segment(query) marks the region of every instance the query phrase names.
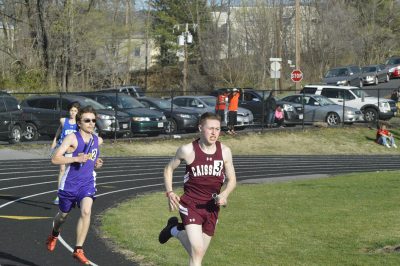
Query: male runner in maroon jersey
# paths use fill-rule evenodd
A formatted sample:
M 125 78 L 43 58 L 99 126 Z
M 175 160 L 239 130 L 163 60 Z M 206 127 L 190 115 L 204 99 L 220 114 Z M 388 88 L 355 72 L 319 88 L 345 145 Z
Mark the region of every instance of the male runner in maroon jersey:
M 168 199 L 170 211 L 179 209 L 180 215 L 182 220 L 182 224 L 178 223 L 178 217 L 171 217 L 168 221 L 167 226 L 160 232 L 159 240 L 162 245 L 170 239 L 173 235 L 178 238 L 190 256 L 189 265 L 194 266 L 200 265 L 214 233 L 218 218 L 219 206 L 225 206 L 229 195 L 234 189 L 236 185 L 236 177 L 230 148 L 217 141 L 220 133 L 221 127 L 220 117 L 212 113 L 206 113 L 201 116 L 199 128 L 200 134 L 200 138 L 188 144 L 181 146 L 177 151 L 175 156 L 166 166 L 164 170 L 164 178 L 166 191 L 166 195 Z M 179 166 L 183 159 L 186 163 L 186 173 L 184 177 L 184 193 L 181 198 L 173 192 L 172 183 L 174 170 Z M 225 180 L 225 176 L 229 179 L 225 188 L 221 193 L 221 188 Z

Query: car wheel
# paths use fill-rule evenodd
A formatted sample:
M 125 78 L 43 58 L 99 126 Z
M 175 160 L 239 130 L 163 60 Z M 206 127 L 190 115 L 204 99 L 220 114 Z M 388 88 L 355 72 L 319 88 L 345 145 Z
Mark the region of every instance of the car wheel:
M 169 120 L 168 118 L 168 126 L 165 131 L 165 132 L 169 134 L 174 133 L 178 132 L 176 131 L 178 130 L 176 121 L 174 119 L 170 118 Z
M 329 113 L 326 118 L 326 121 L 329 126 L 336 126 L 340 124 L 340 116 L 336 113 Z
M 378 85 L 379 84 L 379 80 L 377 76 L 375 78 L 375 85 Z
M 14 125 L 11 130 L 11 132 L 9 142 L 11 144 L 15 144 L 20 142 L 21 141 L 22 133 L 21 127 L 18 125 Z
M 376 121 L 378 117 L 378 113 L 375 109 L 371 108 L 368 108 L 364 110 L 364 120 L 368 122 L 372 122 Z
M 37 128 L 35 124 L 31 123 L 27 123 L 26 128 L 26 132 L 24 134 L 24 140 L 27 141 L 35 141 L 37 140 L 39 136 Z

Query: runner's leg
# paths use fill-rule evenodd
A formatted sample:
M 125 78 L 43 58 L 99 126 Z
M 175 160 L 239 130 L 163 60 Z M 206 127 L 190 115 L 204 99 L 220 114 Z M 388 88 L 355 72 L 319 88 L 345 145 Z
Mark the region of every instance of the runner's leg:
M 85 240 L 87 235 L 88 230 L 90 225 L 91 215 L 91 210 L 93 202 L 93 199 L 89 197 L 86 197 L 81 200 L 80 205 L 81 212 L 80 215 L 77 225 L 76 231 L 77 237 L 76 242 L 76 246 L 83 246 Z
M 185 228 L 189 242 L 190 242 L 191 250 L 189 265 L 192 266 L 201 266 L 202 261 L 211 238 L 210 236 L 204 237 L 204 235 L 202 231 L 202 225 L 192 224 L 190 224 L 185 226 Z
M 53 230 L 56 232 L 59 232 L 62 225 L 66 220 L 68 216 L 69 213 L 64 213 L 60 211 L 59 211 L 55 217 L 54 220 Z

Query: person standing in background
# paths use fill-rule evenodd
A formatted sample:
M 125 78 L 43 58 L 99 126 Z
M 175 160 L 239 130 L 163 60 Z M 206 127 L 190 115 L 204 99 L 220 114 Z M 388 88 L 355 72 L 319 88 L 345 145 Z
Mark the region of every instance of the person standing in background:
M 274 90 L 272 90 L 265 101 L 266 119 L 266 123 L 268 128 L 272 128 L 274 124 L 274 118 L 276 107 L 276 102 L 274 96 Z
M 234 127 L 237 123 L 237 116 L 238 106 L 240 94 L 239 90 L 236 88 L 234 88 L 230 94 L 228 98 L 229 98 L 228 117 L 228 129 L 227 133 L 232 135 L 236 135 L 236 133 L 234 129 Z
M 220 90 L 222 91 L 218 91 L 218 92 L 215 109 L 215 113 L 220 116 L 221 120 L 221 124 L 222 123 L 226 120 L 225 118 L 225 114 L 226 104 L 228 101 L 228 95 L 227 91 L 223 90 L 225 91 Z

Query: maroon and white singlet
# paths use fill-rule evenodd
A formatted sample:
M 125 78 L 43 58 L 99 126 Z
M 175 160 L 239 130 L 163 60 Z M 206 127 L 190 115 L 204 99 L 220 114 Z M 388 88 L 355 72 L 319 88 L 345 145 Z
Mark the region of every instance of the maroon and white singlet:
M 198 139 L 192 142 L 192 143 L 195 154 L 195 158 L 193 162 L 186 166 L 186 173 L 184 177 L 184 194 L 180 199 L 180 203 L 179 210 L 182 221 L 184 225 L 193 224 L 197 224 L 202 225 L 203 232 L 211 236 L 214 235 L 215 228 L 218 220 L 218 216 L 219 208 L 212 198 L 212 194 L 215 193 L 219 194 L 225 179 L 224 165 L 222 153 L 221 143 L 217 141 L 216 144 L 216 152 L 213 154 L 207 154 L 200 149 Z
M 195 159 L 190 165 L 186 165 L 186 173 L 184 177 L 184 194 L 197 201 L 206 202 L 212 198 L 212 194 L 215 193 L 219 194 L 225 179 L 224 166 L 221 144 L 218 140 L 216 143 L 216 152 L 213 154 L 207 154 L 200 149 L 198 139 L 192 142 L 192 143 L 195 154 Z

